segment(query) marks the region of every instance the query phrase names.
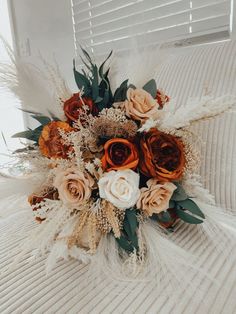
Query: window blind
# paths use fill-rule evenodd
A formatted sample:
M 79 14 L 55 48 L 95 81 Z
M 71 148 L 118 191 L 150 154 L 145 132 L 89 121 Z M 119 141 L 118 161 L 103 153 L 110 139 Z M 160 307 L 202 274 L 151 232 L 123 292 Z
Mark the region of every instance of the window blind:
M 72 0 L 72 6 L 74 27 L 75 45 L 81 44 L 91 49 L 92 52 L 99 55 L 105 53 L 110 49 L 121 50 L 131 48 L 133 37 L 139 45 L 146 44 L 198 37 L 202 35 L 221 33 L 229 33 L 230 29 L 230 18 L 232 1 L 228 0 L 132 0 Z

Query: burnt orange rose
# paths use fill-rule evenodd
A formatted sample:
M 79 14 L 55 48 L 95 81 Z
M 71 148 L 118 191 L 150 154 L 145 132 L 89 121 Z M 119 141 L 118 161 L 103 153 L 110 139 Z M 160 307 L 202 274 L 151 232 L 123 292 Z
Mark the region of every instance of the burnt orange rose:
M 160 108 L 163 108 L 165 104 L 169 102 L 170 101 L 170 97 L 165 94 L 163 90 L 159 89 L 157 91 L 156 98 L 158 105 L 159 103 Z
M 107 171 L 116 170 L 132 169 L 134 170 L 137 166 L 139 162 L 139 158 L 138 153 L 136 146 L 132 143 L 125 139 L 119 138 L 115 138 L 106 142 L 104 146 L 104 155 L 102 158 L 102 165 L 103 169 Z
M 148 177 L 152 177 L 156 178 L 161 181 L 171 181 L 175 180 L 180 179 L 183 173 L 185 162 L 184 151 L 184 147 L 182 141 L 178 138 L 169 134 L 162 133 L 153 127 L 149 132 L 144 133 L 140 141 L 141 154 L 140 159 L 140 169 L 143 174 Z
M 53 121 L 48 124 L 44 127 L 40 137 L 39 140 L 39 147 L 41 152 L 45 157 L 57 159 L 57 158 L 61 158 L 65 159 L 68 158 L 68 151 L 72 151 L 72 147 L 66 144 L 65 143 L 60 134 L 59 128 L 60 129 L 61 129 L 65 132 L 69 132 L 73 131 L 73 129 L 68 123 L 59 121 Z
M 85 112 L 85 110 L 87 109 L 89 114 L 90 113 L 93 115 L 97 115 L 98 111 L 98 110 L 92 99 L 88 97 L 85 97 L 81 96 L 80 98 L 80 93 L 74 93 L 72 97 L 64 102 L 64 112 L 67 118 L 69 123 L 77 122 L 79 120 L 81 113 Z M 83 119 L 81 119 L 82 121 L 80 122 L 84 123 Z M 87 108 L 85 109 L 84 105 L 88 107 Z

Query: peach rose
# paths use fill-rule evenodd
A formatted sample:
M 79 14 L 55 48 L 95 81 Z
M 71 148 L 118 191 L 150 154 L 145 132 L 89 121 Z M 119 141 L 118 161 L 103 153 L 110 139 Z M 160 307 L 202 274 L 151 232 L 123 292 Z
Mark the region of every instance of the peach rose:
M 73 129 L 68 123 L 60 121 L 52 121 L 43 128 L 41 135 L 39 139 L 39 148 L 41 152 L 45 157 L 57 159 L 57 158 L 61 158 L 65 159 L 68 158 L 68 151 L 72 151 L 72 147 L 65 144 L 60 134 L 59 129 L 61 129 L 65 132 L 69 132 L 68 133 L 73 131 Z
M 182 141 L 178 138 L 172 135 L 161 132 L 155 128 L 151 128 L 148 132 L 143 133 L 140 142 L 140 146 L 141 150 L 140 155 L 140 169 L 143 174 L 148 177 L 153 177 L 158 179 L 161 181 L 171 181 L 180 179 L 183 173 L 185 163 L 184 148 Z
M 102 161 L 102 165 L 103 169 L 107 171 L 116 170 L 132 169 L 134 170 L 137 166 L 139 162 L 138 152 L 136 146 L 132 143 L 125 139 L 121 138 L 115 138 L 106 142 L 104 146 L 104 154 L 101 161 Z
M 156 100 L 149 93 L 142 89 L 135 89 L 129 88 L 127 92 L 127 99 L 124 103 L 124 106 L 126 113 L 127 116 L 135 120 L 137 120 L 143 123 L 148 119 L 150 118 L 154 119 L 154 120 L 158 118 L 159 115 L 158 108 L 159 107 Z
M 173 183 L 169 182 L 166 182 L 162 183 L 157 181 L 159 180 L 155 179 L 151 179 L 147 181 L 147 187 L 144 187 L 140 189 L 141 194 L 137 202 L 137 208 L 142 210 L 143 212 L 149 216 L 151 216 L 155 213 L 157 214 L 167 210 L 169 207 L 169 201 L 176 187 Z
M 84 172 L 84 173 L 77 169 L 76 167 L 66 169 L 65 171 L 58 171 L 54 181 L 54 186 L 58 189 L 60 201 L 61 199 L 65 204 L 69 204 L 74 206 L 78 206 L 86 201 L 90 199 L 92 191 L 94 184 L 94 180 L 88 173 Z

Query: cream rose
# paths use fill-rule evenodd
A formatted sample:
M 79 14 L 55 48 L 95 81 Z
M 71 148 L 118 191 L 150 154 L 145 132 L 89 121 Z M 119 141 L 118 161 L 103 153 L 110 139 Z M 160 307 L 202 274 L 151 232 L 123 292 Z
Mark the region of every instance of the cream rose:
M 64 203 L 69 204 L 76 206 L 79 205 L 90 198 L 94 181 L 92 177 L 88 173 L 84 173 L 78 170 L 77 168 L 73 167 L 74 168 L 69 168 L 65 171 L 59 171 L 56 176 L 54 182 L 54 186 L 58 189 L 59 197 Z
M 124 103 L 124 106 L 126 113 L 127 116 L 135 120 L 141 121 L 142 123 L 146 121 L 146 120 L 150 118 L 154 119 L 154 120 L 158 118 L 159 114 L 158 106 L 159 108 L 159 106 L 157 102 L 149 93 L 142 89 L 135 89 L 129 88 L 127 92 L 127 99 Z
M 139 184 L 139 174 L 129 169 L 117 171 L 112 171 L 105 173 L 103 177 L 98 182 L 100 197 L 106 199 L 111 203 L 118 208 L 123 209 L 129 208 L 135 205 L 140 195 Z
M 141 192 L 140 196 L 137 202 L 137 208 L 140 209 L 145 212 L 148 216 L 152 216 L 152 214 L 157 213 L 159 213 L 168 209 L 169 207 L 169 201 L 176 187 L 173 183 L 169 182 L 160 183 L 155 179 L 151 179 L 147 181 L 147 187 L 145 187 L 141 188 L 140 192 Z

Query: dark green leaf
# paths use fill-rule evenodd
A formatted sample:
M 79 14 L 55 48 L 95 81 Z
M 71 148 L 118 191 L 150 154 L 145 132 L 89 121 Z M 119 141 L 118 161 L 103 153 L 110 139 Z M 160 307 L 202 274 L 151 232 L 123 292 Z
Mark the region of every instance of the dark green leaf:
M 51 119 L 45 116 L 41 116 L 35 115 L 34 116 L 30 116 L 33 118 L 43 125 L 45 125 L 51 122 Z
M 106 77 L 106 72 L 104 76 L 103 71 L 103 69 L 105 64 L 111 56 L 113 51 L 111 51 L 108 56 L 104 61 L 99 68 L 99 74 L 102 79 L 104 78 L 105 75 Z
M 175 184 L 177 188 L 174 192 L 171 198 L 171 200 L 178 201 L 186 200 L 188 197 L 188 196 L 185 191 L 181 185 L 182 184 L 180 184 L 176 182 L 173 183 Z
M 169 202 L 169 208 L 175 208 L 175 201 L 171 200 Z
M 82 47 L 81 45 L 80 47 L 87 60 L 91 63 L 92 63 L 92 60 L 88 52 L 83 48 Z
M 126 212 L 126 216 L 128 223 L 129 223 L 132 235 L 134 235 L 136 232 L 136 228 L 137 230 L 138 224 L 137 217 L 135 209 L 127 209 Z
M 126 99 L 126 95 L 128 88 L 128 79 L 126 80 L 125 81 L 121 83 L 120 87 L 117 88 L 114 95 L 114 102 L 118 102 L 123 101 Z
M 32 130 L 28 130 L 26 131 L 20 132 L 13 135 L 12 138 L 23 138 L 30 139 L 32 137 L 33 133 L 33 132 Z
M 146 83 L 143 87 L 144 90 L 151 94 L 154 99 L 156 96 L 157 90 L 156 81 L 153 79 L 152 79 Z
M 92 70 L 91 66 L 87 64 L 85 60 L 80 56 L 81 60 L 89 72 Z M 87 78 L 87 75 L 85 71 L 83 69 L 82 71 L 85 77 L 86 76 Z
M 99 95 L 99 87 L 98 83 L 99 85 L 98 78 L 98 69 L 96 65 L 93 66 L 92 75 L 92 99 L 95 101 Z
M 84 90 L 84 94 L 88 97 L 91 91 L 91 85 L 89 79 L 85 76 L 76 70 L 75 65 L 75 59 L 73 62 L 73 69 L 74 73 L 75 81 L 77 85 L 80 90 L 83 88 Z
M 206 218 L 205 217 L 204 215 L 196 203 L 190 199 L 187 199 L 183 201 L 179 201 L 178 204 L 179 205 L 183 208 L 189 211 L 195 215 L 196 215 L 202 218 Z
M 128 241 L 125 237 L 121 236 L 120 238 L 116 238 L 116 240 L 121 248 L 128 252 L 131 252 L 129 253 L 133 252 L 134 248 L 133 247 Z
M 190 224 L 199 224 L 203 223 L 203 221 L 191 215 L 180 209 L 176 209 L 176 212 L 179 218 L 185 222 L 189 223 Z
M 95 103 L 98 103 L 102 101 L 104 99 L 101 97 L 99 95 L 95 101 Z

